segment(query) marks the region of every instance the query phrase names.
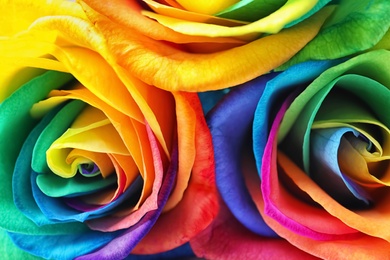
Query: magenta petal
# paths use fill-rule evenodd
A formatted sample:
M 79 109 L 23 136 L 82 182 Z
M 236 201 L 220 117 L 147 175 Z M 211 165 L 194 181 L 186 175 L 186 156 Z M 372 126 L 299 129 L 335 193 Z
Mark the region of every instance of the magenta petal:
M 220 260 L 231 259 L 298 259 L 302 260 L 307 259 L 318 259 L 308 254 L 292 245 L 284 239 L 266 237 L 257 235 L 251 232 L 239 223 L 234 217 L 222 201 L 220 211 L 215 221 L 204 231 L 197 237 L 191 241 L 191 246 L 194 252 L 198 257 L 202 257 L 206 259 Z

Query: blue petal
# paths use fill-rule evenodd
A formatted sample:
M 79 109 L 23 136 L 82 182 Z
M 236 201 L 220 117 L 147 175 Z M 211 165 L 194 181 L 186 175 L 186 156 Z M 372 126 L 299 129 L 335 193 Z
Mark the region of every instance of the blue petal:
M 256 233 L 265 236 L 276 236 L 275 232 L 270 229 L 265 223 L 258 211 L 246 187 L 244 179 L 241 170 L 241 150 L 251 128 L 254 112 L 258 101 L 263 92 L 266 83 L 278 74 L 272 73 L 261 77 L 247 83 L 240 87 L 235 88 L 209 113 L 208 123 L 211 131 L 215 153 L 216 173 L 216 180 L 218 189 L 223 199 L 235 217 L 246 227 Z
M 342 204 L 357 202 L 356 199 L 362 201 L 367 205 L 369 205 L 369 195 L 359 186 L 342 173 L 339 167 L 338 160 L 338 152 L 341 139 L 344 134 L 350 132 L 357 136 L 359 134 L 356 130 L 349 128 L 330 128 L 328 129 L 321 129 L 313 130 L 311 136 L 311 156 L 312 154 L 311 162 L 313 171 L 311 171 L 311 178 L 317 182 L 327 193 Z

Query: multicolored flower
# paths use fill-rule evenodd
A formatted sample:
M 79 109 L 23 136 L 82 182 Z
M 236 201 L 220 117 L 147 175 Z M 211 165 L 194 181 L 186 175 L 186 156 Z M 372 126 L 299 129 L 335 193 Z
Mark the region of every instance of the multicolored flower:
M 222 260 L 232 253 L 222 249 L 231 247 L 240 252 L 246 252 L 248 259 L 260 256 L 265 259 L 278 254 L 284 256 L 286 244 L 279 249 L 277 243 L 282 244 L 286 241 L 310 255 L 324 259 L 365 258 L 387 259 L 390 249 L 388 224 L 389 214 L 389 185 L 388 181 L 389 157 L 389 130 L 390 124 L 387 111 L 390 92 L 390 78 L 389 69 L 390 51 L 382 49 L 365 53 L 347 60 L 321 61 L 298 64 L 281 73 L 273 73 L 260 77 L 233 90 L 222 100 L 210 114 L 209 123 L 212 133 L 215 152 L 217 185 L 224 202 L 239 223 L 253 232 L 232 244 L 224 237 L 211 237 L 207 235 L 222 230 L 234 221 L 221 221 L 220 225 L 203 232 L 203 241 L 199 240 L 195 251 L 200 255 L 213 258 L 218 254 Z M 267 236 L 270 240 L 267 245 L 275 250 L 265 250 L 261 244 Z M 301 251 L 291 251 L 289 257 L 297 256 L 303 257 Z M 234 237 L 240 231 L 232 230 L 228 237 Z
M 154 254 L 174 249 L 185 244 L 207 226 L 214 218 L 218 209 L 214 179 L 214 164 L 211 139 L 197 95 L 183 92 L 168 92 L 147 84 L 135 77 L 119 63 L 101 32 L 88 20 L 79 4 L 66 1 L 20 1 L 4 1 L 1 5 L 3 15 L 1 20 L 0 57 L 1 61 L 0 120 L 1 141 L 0 146 L 0 170 L 2 195 L 0 201 L 0 224 L 17 246 L 34 255 L 49 259 L 122 259 L 131 254 Z M 4 246 L 5 254 L 12 256 L 13 251 Z

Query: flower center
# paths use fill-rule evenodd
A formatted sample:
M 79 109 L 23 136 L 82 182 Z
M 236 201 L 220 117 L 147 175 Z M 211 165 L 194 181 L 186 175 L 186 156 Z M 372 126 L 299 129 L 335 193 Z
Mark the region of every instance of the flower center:
M 78 167 L 79 173 L 83 175 L 84 176 L 90 177 L 95 176 L 100 174 L 100 170 L 98 166 L 94 163 L 83 163 L 85 164 L 80 164 Z

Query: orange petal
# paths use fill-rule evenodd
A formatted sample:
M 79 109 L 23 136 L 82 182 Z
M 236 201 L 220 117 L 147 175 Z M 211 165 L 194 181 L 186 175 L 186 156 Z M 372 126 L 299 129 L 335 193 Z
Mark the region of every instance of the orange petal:
M 264 200 L 259 186 L 260 180 L 257 174 L 253 174 L 254 170 L 250 171 L 244 171 L 247 186 L 263 218 L 270 227 L 279 235 L 287 240 L 296 247 L 308 253 L 323 259 L 373 259 L 373 255 L 377 259 L 387 259 L 390 248 L 390 244 L 382 239 L 368 236 L 363 234 L 355 239 L 345 240 L 323 241 L 311 239 L 297 234 L 276 221 L 264 212 Z M 296 207 L 297 214 L 298 213 L 306 212 Z M 310 216 L 305 218 L 305 224 L 311 220 Z M 323 222 L 323 225 L 330 225 L 326 222 Z
M 181 51 L 164 42 L 154 40 L 127 26 L 122 26 L 91 10 L 87 10 L 88 15 L 107 40 L 108 53 L 112 55 L 114 60 L 131 74 L 145 82 L 163 89 L 174 91 L 180 90 L 187 91 L 202 91 L 220 89 L 236 85 L 245 82 L 269 71 L 283 63 L 289 59 L 317 34 L 320 27 L 333 9 L 324 7 L 320 12 L 294 27 L 284 30 L 277 34 L 268 36 L 239 47 L 219 52 L 208 54 L 194 54 Z M 158 33 L 163 34 L 163 30 Z
M 150 232 L 141 241 L 133 251 L 136 254 L 149 254 L 166 251 L 174 248 L 187 242 L 208 226 L 215 217 L 219 209 L 215 183 L 214 166 L 214 162 L 211 136 L 204 118 L 201 106 L 195 94 L 183 93 L 183 96 L 187 98 L 189 103 L 191 103 L 196 114 L 195 139 L 196 156 L 190 180 L 187 188 L 181 201 L 172 209 L 162 214 Z M 179 154 L 182 153 L 187 151 L 179 150 Z
M 88 10 L 87 5 L 98 13 L 103 14 L 111 20 L 116 23 L 123 25 L 132 30 L 136 30 L 137 32 L 147 36 L 156 40 L 161 40 L 176 43 L 205 42 L 223 43 L 230 42 L 243 42 L 239 40 L 231 38 L 215 38 L 199 36 L 190 36 L 175 32 L 168 28 L 146 17 L 141 14 L 142 8 L 136 1 L 116 0 L 108 1 L 110 2 L 95 0 L 85 0 L 81 2 L 86 11 L 87 15 L 91 15 L 92 10 Z
M 278 153 L 278 159 L 282 168 L 287 169 L 286 172 L 293 182 L 302 190 L 307 193 L 310 197 L 324 208 L 324 212 L 337 218 L 344 222 L 347 225 L 357 230 L 370 236 L 381 238 L 390 242 L 390 206 L 388 202 L 390 199 L 390 192 L 384 193 L 378 202 L 368 209 L 352 211 L 342 206 L 335 201 L 317 185 L 299 168 L 287 157 L 281 152 Z M 323 221 L 329 226 L 329 222 Z M 306 217 L 306 219 L 311 219 L 310 217 Z

